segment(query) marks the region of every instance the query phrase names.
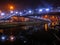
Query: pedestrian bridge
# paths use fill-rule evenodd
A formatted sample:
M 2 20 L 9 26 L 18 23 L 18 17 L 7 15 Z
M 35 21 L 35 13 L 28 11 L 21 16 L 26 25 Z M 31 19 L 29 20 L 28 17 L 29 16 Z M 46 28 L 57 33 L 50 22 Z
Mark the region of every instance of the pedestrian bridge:
M 50 10 L 50 12 L 47 8 L 47 11 L 43 11 L 43 13 L 41 9 L 38 13 L 38 11 L 29 11 L 24 13 L 20 12 L 12 12 L 8 14 L 6 14 L 2 16 L 0 16 L 0 20 L 7 19 L 11 18 L 13 16 L 17 16 L 26 17 L 33 18 L 41 20 L 45 20 L 50 21 L 49 19 L 46 19 L 41 16 L 48 15 L 55 15 L 59 16 L 60 14 L 60 10 Z

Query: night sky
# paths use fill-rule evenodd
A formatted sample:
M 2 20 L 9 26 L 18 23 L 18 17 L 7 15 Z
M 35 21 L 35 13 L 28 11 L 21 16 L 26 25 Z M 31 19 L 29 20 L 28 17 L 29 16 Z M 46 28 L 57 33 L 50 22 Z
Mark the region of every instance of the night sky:
M 60 0 L 0 0 L 0 8 L 1 10 L 9 8 L 8 7 L 8 5 L 14 5 L 15 9 L 20 9 L 31 8 L 44 7 L 48 7 L 52 6 L 50 7 L 54 6 L 52 7 L 56 6 L 60 6 Z

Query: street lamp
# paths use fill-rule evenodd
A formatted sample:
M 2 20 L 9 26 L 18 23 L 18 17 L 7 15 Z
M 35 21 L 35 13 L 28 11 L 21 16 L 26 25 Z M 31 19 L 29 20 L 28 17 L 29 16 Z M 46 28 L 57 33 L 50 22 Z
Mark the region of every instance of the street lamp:
M 12 6 L 10 6 L 10 10 L 13 10 L 15 8 Z
M 10 13 L 14 13 L 13 12 L 14 7 L 12 6 L 8 7 L 10 8 Z

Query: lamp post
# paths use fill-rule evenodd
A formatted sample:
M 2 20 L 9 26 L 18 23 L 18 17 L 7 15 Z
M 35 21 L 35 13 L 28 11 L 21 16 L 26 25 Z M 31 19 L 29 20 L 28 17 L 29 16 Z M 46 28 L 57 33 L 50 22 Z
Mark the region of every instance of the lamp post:
M 13 13 L 14 8 L 15 7 L 11 6 L 8 8 L 10 9 L 10 13 Z M 10 23 L 10 18 L 9 21 Z

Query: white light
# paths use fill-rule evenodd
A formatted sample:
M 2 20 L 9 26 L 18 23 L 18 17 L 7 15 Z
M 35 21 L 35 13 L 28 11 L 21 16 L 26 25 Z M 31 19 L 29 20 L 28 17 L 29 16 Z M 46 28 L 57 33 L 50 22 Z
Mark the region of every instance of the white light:
M 1 16 L 4 16 L 5 14 L 6 13 L 1 13 Z
M 18 12 L 14 12 L 17 14 L 18 14 Z
M 4 41 L 6 38 L 6 36 L 1 36 L 1 40 Z
M 49 8 L 47 8 L 46 11 L 49 11 Z
M 42 12 L 44 10 L 40 9 L 39 8 L 39 12 Z
M 11 40 L 15 39 L 13 38 L 15 37 L 11 37 Z
M 14 36 L 10 36 L 10 41 L 14 41 L 15 39 L 15 37 Z
M 13 13 L 13 11 L 10 11 L 10 13 Z
M 6 39 L 4 38 L 6 37 L 2 37 L 2 40 Z
M 29 9 L 29 13 L 32 13 L 31 9 L 30 11 Z
M 20 15 L 22 15 L 22 12 L 20 12 Z
M 25 44 L 27 41 L 24 41 Z

